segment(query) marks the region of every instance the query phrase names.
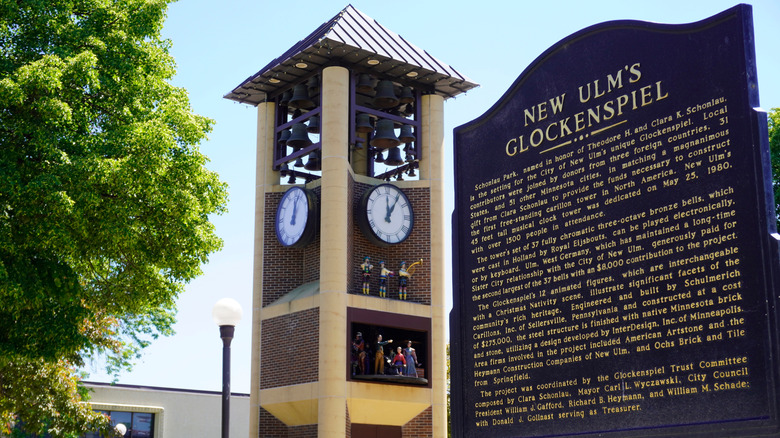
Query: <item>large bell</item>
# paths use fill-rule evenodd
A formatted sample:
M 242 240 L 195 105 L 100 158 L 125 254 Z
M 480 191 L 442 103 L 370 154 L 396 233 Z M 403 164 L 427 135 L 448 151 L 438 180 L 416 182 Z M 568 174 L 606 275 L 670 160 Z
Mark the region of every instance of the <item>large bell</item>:
M 377 123 L 376 133 L 370 142 L 371 146 L 382 149 L 386 149 L 398 146 L 402 143 L 396 136 L 394 130 L 394 125 L 393 121 L 386 119 L 380 119 Z
M 386 80 L 381 80 L 376 88 L 376 94 L 373 101 L 373 105 L 378 108 L 391 108 L 397 106 L 400 102 L 394 91 L 394 85 L 392 81 Z
M 309 155 L 306 163 L 304 166 L 305 169 L 311 171 L 317 171 L 321 170 L 321 162 L 318 151 L 312 151 Z
M 356 125 L 355 130 L 359 133 L 368 133 L 374 130 L 369 114 L 365 113 L 359 113 L 356 118 Z
M 310 109 L 315 107 L 314 102 L 310 99 L 308 89 L 306 84 L 299 84 L 294 87 L 293 94 L 288 104 L 297 108 L 306 109 Z
M 301 148 L 306 147 L 312 144 L 312 142 L 309 138 L 307 130 L 307 126 L 303 123 L 295 123 L 292 127 L 292 132 L 289 139 L 287 141 L 286 145 L 295 148 Z
M 313 117 L 309 118 L 307 128 L 307 132 L 316 134 L 320 133 L 320 120 L 319 116 L 311 116 Z
M 403 143 L 409 143 L 415 141 L 415 137 L 413 133 L 413 129 L 411 125 L 401 125 L 399 139 Z
M 356 86 L 356 91 L 363 93 L 370 93 L 374 91 L 374 81 L 369 74 L 360 74 L 359 77 L 358 82 Z
M 401 157 L 401 153 L 399 147 L 394 147 L 389 149 L 387 158 L 385 159 L 384 164 L 388 166 L 398 166 L 405 163 Z
M 405 86 L 404 86 L 401 91 L 401 96 L 400 94 L 399 99 L 400 103 L 406 104 L 413 103 L 415 99 L 413 92 L 411 87 Z

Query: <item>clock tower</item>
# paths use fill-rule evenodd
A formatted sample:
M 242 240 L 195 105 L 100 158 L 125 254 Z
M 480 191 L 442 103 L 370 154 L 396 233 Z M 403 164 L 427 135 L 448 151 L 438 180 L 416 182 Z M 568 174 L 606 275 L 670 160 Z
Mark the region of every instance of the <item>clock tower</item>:
M 257 107 L 257 167 L 250 436 L 299 437 L 387 437 L 446 436 L 445 277 L 444 236 L 443 158 L 445 151 L 443 125 L 443 101 L 477 86 L 472 81 L 352 7 L 347 7 L 224 97 Z

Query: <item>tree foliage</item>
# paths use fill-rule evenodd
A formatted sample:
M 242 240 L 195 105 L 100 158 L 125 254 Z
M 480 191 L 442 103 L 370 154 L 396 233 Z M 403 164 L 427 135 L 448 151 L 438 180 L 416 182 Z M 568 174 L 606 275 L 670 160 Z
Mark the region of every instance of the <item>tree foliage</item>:
M 207 159 L 197 148 L 214 122 L 192 112 L 186 91 L 169 83 L 176 70 L 167 41 L 159 37 L 169 0 L 0 0 L 0 373 L 0 415 L 25 412 L 25 424 L 32 424 L 35 412 L 28 411 L 20 394 L 35 389 L 33 379 L 25 390 L 26 372 L 69 373 L 87 358 L 105 354 L 113 371 L 128 366 L 140 349 L 156 336 L 170 334 L 175 312 L 175 299 L 185 283 L 200 274 L 209 254 L 222 246 L 207 217 L 224 211 L 227 187 L 205 167 Z M 63 393 L 75 394 L 73 388 L 56 388 Z M 8 390 L 10 380 L 17 390 Z
M 771 163 L 773 178 L 772 184 L 774 191 L 774 196 L 778 230 L 780 230 L 780 108 L 774 108 L 768 113 L 769 136 L 769 140 L 771 159 Z

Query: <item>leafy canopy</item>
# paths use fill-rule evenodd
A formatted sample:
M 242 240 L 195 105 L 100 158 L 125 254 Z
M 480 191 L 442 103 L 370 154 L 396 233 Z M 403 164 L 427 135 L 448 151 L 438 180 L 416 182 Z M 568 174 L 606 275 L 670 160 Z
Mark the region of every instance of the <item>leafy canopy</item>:
M 780 108 L 773 108 L 768 114 L 769 142 L 771 158 L 771 165 L 773 177 L 772 184 L 774 191 L 774 197 L 778 229 L 780 231 Z
M 151 338 L 172 333 L 176 298 L 185 283 L 199 275 L 209 253 L 221 248 L 208 215 L 223 213 L 227 189 L 216 174 L 204 168 L 207 160 L 197 146 L 212 128 L 213 120 L 192 113 L 186 91 L 169 83 L 176 70 L 167 41 L 159 37 L 169 0 L 0 0 L 0 377 L 0 415 L 9 416 L 7 376 L 15 376 L 13 385 L 22 385 L 25 367 L 67 369 L 97 355 L 105 355 L 113 371 L 126 367 Z

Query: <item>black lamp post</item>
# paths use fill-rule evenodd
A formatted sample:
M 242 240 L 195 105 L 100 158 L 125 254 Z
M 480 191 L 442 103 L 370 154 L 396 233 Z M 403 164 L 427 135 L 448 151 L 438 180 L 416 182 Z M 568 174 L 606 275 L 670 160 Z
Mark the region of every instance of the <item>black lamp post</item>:
M 231 298 L 223 298 L 214 305 L 212 312 L 213 319 L 220 328 L 220 336 L 223 342 L 223 362 L 222 385 L 222 405 L 221 438 L 229 438 L 230 408 L 230 345 L 233 338 L 235 327 L 242 317 L 242 310 L 240 304 Z

